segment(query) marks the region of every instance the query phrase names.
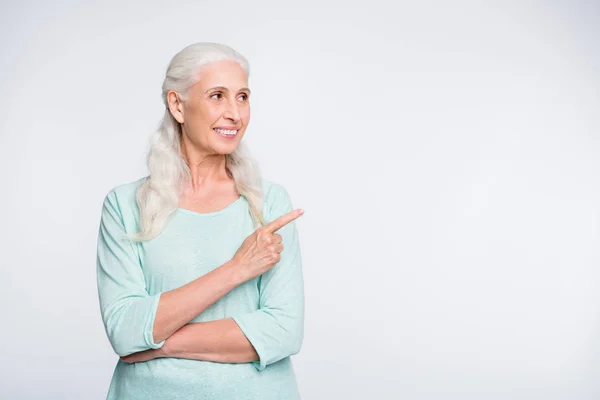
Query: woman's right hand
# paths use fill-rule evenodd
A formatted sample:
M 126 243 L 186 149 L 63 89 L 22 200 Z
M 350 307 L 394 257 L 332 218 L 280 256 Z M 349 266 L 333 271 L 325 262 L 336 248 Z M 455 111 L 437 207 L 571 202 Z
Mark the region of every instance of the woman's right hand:
M 267 271 L 280 261 L 280 254 L 283 250 L 282 237 L 275 232 L 302 215 L 303 209 L 296 209 L 274 220 L 268 224 L 258 229 L 246 238 L 231 260 L 232 263 L 241 275 L 244 282 L 252 279 L 262 274 Z

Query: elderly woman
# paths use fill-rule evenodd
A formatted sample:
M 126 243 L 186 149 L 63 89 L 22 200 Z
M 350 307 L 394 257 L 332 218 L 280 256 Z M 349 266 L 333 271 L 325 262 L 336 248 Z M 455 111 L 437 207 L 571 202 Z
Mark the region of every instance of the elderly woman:
M 162 123 L 151 141 L 148 157 L 149 176 L 116 187 L 107 194 L 102 209 L 97 252 L 97 277 L 101 314 L 110 343 L 120 358 L 115 368 L 107 399 L 145 400 L 186 399 L 299 399 L 299 394 L 290 356 L 298 353 L 303 340 L 304 296 L 301 255 L 295 220 L 304 212 L 300 209 L 293 210 L 289 195 L 282 185 L 263 179 L 241 142 L 250 119 L 247 59 L 229 47 L 211 43 L 198 43 L 185 48 L 170 61 L 161 90 L 166 109 Z

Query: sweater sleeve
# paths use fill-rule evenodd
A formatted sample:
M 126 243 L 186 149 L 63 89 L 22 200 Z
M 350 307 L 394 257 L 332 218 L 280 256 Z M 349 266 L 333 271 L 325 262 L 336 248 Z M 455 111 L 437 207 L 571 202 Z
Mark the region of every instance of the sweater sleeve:
M 114 188 L 106 197 L 102 208 L 97 247 L 97 283 L 100 307 L 103 322 L 110 343 L 115 352 L 120 356 L 124 356 L 144 350 L 160 348 L 164 344 L 164 340 L 158 343 L 153 341 L 153 325 L 160 297 L 160 293 L 150 296 L 147 291 L 144 276 L 134 243 L 127 236 L 121 208 Z
M 275 266 L 260 276 L 259 281 L 259 309 L 253 312 L 233 316 L 234 320 L 251 343 L 258 354 L 260 360 L 252 362 L 259 371 L 264 370 L 267 366 L 299 352 L 303 341 L 304 329 L 304 290 L 301 255 L 298 235 L 295 220 L 276 232 L 282 236 L 283 249 L 280 260 Z M 265 220 L 269 222 L 287 213 L 293 209 L 288 193 L 281 185 L 274 184 L 270 191 L 271 206 Z

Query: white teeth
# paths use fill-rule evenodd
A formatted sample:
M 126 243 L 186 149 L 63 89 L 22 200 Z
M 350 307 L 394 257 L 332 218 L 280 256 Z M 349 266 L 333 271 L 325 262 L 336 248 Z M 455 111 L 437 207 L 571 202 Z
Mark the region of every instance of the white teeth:
M 215 132 L 216 130 L 217 132 L 225 135 L 234 136 L 237 134 L 237 130 L 227 130 L 223 129 L 215 128 Z

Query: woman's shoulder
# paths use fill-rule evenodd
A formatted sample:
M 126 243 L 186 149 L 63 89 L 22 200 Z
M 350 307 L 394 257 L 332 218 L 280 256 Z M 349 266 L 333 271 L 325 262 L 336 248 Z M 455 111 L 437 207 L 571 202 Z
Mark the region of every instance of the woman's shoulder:
M 123 183 L 113 187 L 109 192 L 114 194 L 121 198 L 131 196 L 133 195 L 135 197 L 136 192 L 139 187 L 148 177 L 143 177 L 133 181 Z
M 289 194 L 285 186 L 281 183 L 262 178 L 263 202 L 264 206 L 264 210 L 269 216 L 273 212 L 280 214 L 287 210 L 291 210 L 292 204 Z
M 148 177 L 143 177 L 134 181 L 118 184 L 108 191 L 105 197 L 105 204 L 109 204 L 118 208 L 121 213 L 128 212 L 137 212 L 136 194 L 139 187 Z

